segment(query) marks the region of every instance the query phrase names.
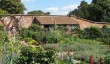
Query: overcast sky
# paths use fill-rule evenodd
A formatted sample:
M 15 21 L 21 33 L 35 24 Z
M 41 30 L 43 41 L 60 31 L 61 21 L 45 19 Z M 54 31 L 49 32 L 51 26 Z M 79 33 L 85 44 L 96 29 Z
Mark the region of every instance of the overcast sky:
M 22 0 L 22 1 L 27 9 L 28 10 L 24 12 L 27 13 L 29 11 L 37 10 L 41 10 L 45 12 L 51 12 L 51 15 L 65 15 L 70 11 L 76 9 L 74 8 L 78 8 L 77 7 L 80 3 L 82 0 Z M 86 2 L 91 3 L 92 0 L 85 0 Z

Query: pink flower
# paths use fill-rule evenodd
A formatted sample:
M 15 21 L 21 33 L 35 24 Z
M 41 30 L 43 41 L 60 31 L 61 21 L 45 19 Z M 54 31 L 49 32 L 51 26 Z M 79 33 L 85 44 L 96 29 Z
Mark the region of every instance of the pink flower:
M 24 41 L 21 41 L 21 44 L 25 45 L 29 45 L 25 42 L 27 41 L 22 40 Z

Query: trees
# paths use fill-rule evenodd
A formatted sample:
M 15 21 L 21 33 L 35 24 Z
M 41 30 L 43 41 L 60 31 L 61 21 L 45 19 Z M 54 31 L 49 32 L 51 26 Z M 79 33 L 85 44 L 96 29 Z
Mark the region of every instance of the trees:
M 104 22 L 110 22 L 110 0 L 92 0 L 91 4 L 86 3 L 88 2 L 82 1 L 79 7 L 78 5 L 78 9 L 73 10 L 70 14 L 69 12 L 70 15 L 75 15 L 79 17 L 80 17 L 91 20 L 101 22 L 99 21 Z
M 1 12 L 0 14 L 7 14 L 3 12 L 8 12 L 10 14 L 20 14 L 24 13 L 24 9 L 25 11 L 26 9 L 23 4 L 22 2 L 21 4 L 21 0 L 7 0 L 9 1 L 5 0 L 1 0 L 0 3 L 0 10 L 1 8 L 0 12 Z M 1 11 L 2 9 L 2 12 Z
M 7 11 L 0 9 L 0 14 L 4 14 L 9 13 Z
M 36 10 L 28 12 L 28 14 L 32 14 L 41 15 L 50 15 L 50 12 L 46 12 L 46 13 L 40 10 Z
M 79 17 L 86 18 L 90 17 L 89 16 L 89 14 L 88 9 L 89 5 L 86 1 L 82 1 L 80 5 L 79 4 L 78 9 L 75 9 L 74 11 L 70 11 L 72 12 L 68 14 L 72 15 L 75 15 Z M 86 11 L 86 15 L 85 13 Z
M 92 4 L 100 6 L 101 9 L 100 9 L 102 13 L 100 14 L 102 14 L 100 20 L 101 18 L 101 22 L 102 21 L 110 22 L 110 0 L 98 0 L 94 1 L 94 0 L 92 2 Z

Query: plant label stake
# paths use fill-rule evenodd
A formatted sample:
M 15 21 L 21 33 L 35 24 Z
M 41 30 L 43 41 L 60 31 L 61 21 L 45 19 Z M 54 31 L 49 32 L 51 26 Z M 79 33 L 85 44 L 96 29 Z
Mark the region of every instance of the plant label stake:
M 90 58 L 90 64 L 93 64 L 93 55 L 91 55 Z

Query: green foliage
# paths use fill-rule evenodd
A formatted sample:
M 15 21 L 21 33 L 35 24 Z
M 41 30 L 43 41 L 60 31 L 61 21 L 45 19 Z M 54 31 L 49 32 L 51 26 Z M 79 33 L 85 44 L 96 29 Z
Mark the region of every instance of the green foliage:
M 106 25 L 104 25 L 101 30 L 103 34 L 104 39 L 105 38 L 109 36 L 110 31 L 108 26 Z
M 23 38 L 27 38 L 31 35 L 28 34 L 28 29 L 24 28 L 20 31 L 20 35 L 23 40 Z
M 9 41 L 11 42 L 5 42 L 7 41 L 3 42 L 4 44 L 3 43 L 0 51 L 1 58 L 0 59 L 2 59 L 2 63 L 0 64 L 13 64 L 15 59 L 19 56 L 19 54 L 21 46 L 20 42 L 18 40 L 14 40 L 17 42 Z
M 110 22 L 109 19 L 110 21 L 109 15 L 110 17 L 110 12 L 109 14 L 110 10 L 110 1 L 108 0 L 92 0 L 92 3 L 90 4 L 86 3 L 88 2 L 82 1 L 80 4 L 80 6 L 78 6 L 78 9 L 76 9 L 70 12 L 69 15 L 75 15 L 79 17 L 91 20 L 99 22 L 103 21 L 101 22 Z
M 38 46 L 34 46 L 36 47 L 24 47 L 22 48 L 20 53 L 21 53 L 20 57 L 15 60 L 15 63 L 18 64 L 26 64 L 24 63 L 30 64 L 34 64 L 38 63 L 43 64 L 48 64 L 55 63 L 54 52 L 52 49 L 48 49 L 44 50 L 40 47 Z
M 74 9 L 76 10 L 70 12 L 69 14 L 71 15 L 75 15 L 79 17 L 85 18 L 89 18 L 87 17 L 91 15 L 89 15 L 88 7 L 89 7 L 87 2 L 83 1 L 82 1 L 80 5 L 79 7 L 78 5 L 78 9 Z M 86 15 L 85 13 L 86 11 Z
M 43 28 L 42 27 L 35 24 L 34 24 L 27 29 L 23 29 L 19 32 L 21 32 L 20 37 L 21 35 L 22 39 L 27 38 L 31 38 L 35 40 L 40 43 L 40 42 L 47 43 L 58 43 L 60 40 L 62 36 L 63 38 L 63 32 L 62 34 L 60 30 L 53 30 L 47 31 Z M 45 33 L 45 31 L 46 31 L 46 32 Z
M 38 43 L 43 42 L 43 40 L 45 36 L 45 31 L 44 33 L 45 29 L 40 26 L 39 26 L 35 24 L 34 24 L 27 29 L 23 29 L 19 32 L 21 32 L 20 35 L 22 39 L 26 38 L 30 38 L 38 42 Z
M 56 64 L 65 64 L 65 62 L 63 60 L 59 59 L 57 59 L 56 62 Z
M 36 39 L 37 37 L 37 32 L 31 30 L 25 29 L 23 29 L 20 34 L 21 38 L 21 39 L 28 38 L 33 39 L 37 41 Z
M 73 43 L 59 44 L 48 44 L 44 45 L 44 48 L 48 47 L 53 48 L 55 46 L 56 46 L 56 50 L 59 52 L 67 52 L 68 50 L 72 50 L 72 52 L 75 52 L 74 57 L 76 60 L 83 60 L 84 62 L 85 64 L 85 62 L 88 63 L 91 55 L 93 55 L 94 61 L 97 62 L 99 62 L 97 61 L 101 58 L 100 57 L 106 58 L 104 57 L 108 57 L 110 54 L 109 55 L 110 51 L 107 45 L 97 44 L 96 45 L 95 40 L 93 44 L 92 42 L 93 42 L 92 40 L 90 44 L 88 40 L 88 43 L 84 43 L 83 41 L 83 43 L 79 41 L 76 42 L 78 43 L 74 43 L 73 45 Z
M 105 37 L 107 38 L 98 38 L 97 41 L 100 41 L 104 43 L 105 44 L 106 44 L 110 45 L 110 38 L 109 38 Z
M 9 13 L 7 11 L 0 9 L 0 14 L 4 14 Z
M 86 64 L 86 62 L 82 61 L 84 62 L 79 63 L 82 64 Z
M 110 62 L 110 56 L 107 57 L 103 60 L 105 60 L 105 64 L 109 64 Z
M 82 30 L 79 28 L 77 28 L 74 30 L 76 35 L 75 37 L 77 37 L 82 38 L 78 40 L 80 41 L 81 40 L 83 42 L 91 41 L 86 39 L 94 39 L 98 41 L 100 41 L 100 43 L 103 42 L 105 44 L 110 44 L 110 30 L 107 25 L 105 25 L 101 28 L 93 27 L 93 26 L 86 28 L 83 30 Z
M 82 37 L 83 31 L 83 30 L 78 27 L 74 29 L 75 33 L 75 35 L 76 33 L 78 37 L 82 38 L 83 36 Z
M 0 30 L 0 43 L 4 44 L 2 43 L 7 42 L 8 42 L 8 39 L 6 31 L 5 33 L 4 30 Z
M 6 0 L 1 0 L 0 3 L 0 9 L 3 10 L 5 10 L 1 12 L 3 15 L 4 11 L 5 13 L 8 12 L 10 14 L 20 14 L 24 13 L 24 9 L 25 11 L 26 9 L 21 1 L 22 0 L 15 0 L 17 1 L 13 0 L 10 0 L 6 1 L 8 0 L 4 1 Z
M 3 39 L 4 35 L 2 38 L 4 41 L 2 47 L 0 47 L 1 48 L 0 53 L 1 57 L 0 60 L 0 64 L 2 59 L 2 64 L 23 64 L 27 63 L 28 64 L 33 64 L 31 63 L 36 64 L 34 63 L 46 64 L 55 63 L 55 59 L 54 55 L 55 51 L 54 50 L 49 48 L 43 49 L 43 48 L 39 46 L 35 46 L 36 44 L 35 43 L 36 41 L 30 38 L 25 38 L 24 40 L 27 42 L 28 46 L 24 46 L 22 47 L 20 42 L 19 41 L 21 40 L 16 40 L 8 42 L 5 42 L 7 41 Z M 1 41 L 0 43 L 2 43 Z
M 31 38 L 24 38 L 23 40 L 29 45 L 37 45 L 39 43 Z
M 104 44 L 110 44 L 110 30 L 107 25 L 105 25 L 101 28 L 102 36 L 102 37 L 95 39 L 102 42 L 104 42 Z
M 92 44 L 103 44 L 103 42 L 96 40 L 85 39 L 81 39 L 77 38 L 76 40 L 75 38 L 75 42 L 79 43 Z
M 50 31 L 46 33 L 44 39 L 43 38 L 44 43 L 58 43 L 60 40 L 62 36 L 60 31 L 56 30 L 57 31 L 52 30 L 54 31 Z
M 80 45 L 84 45 L 84 48 L 86 45 L 86 43 L 89 48 L 88 44 L 89 46 L 90 44 L 92 48 L 92 45 L 96 45 L 94 44 L 98 45 L 103 44 L 103 42 L 92 40 L 86 39 L 82 39 L 70 37 L 69 39 L 68 37 L 68 41 L 63 40 L 62 44 L 61 42 L 56 44 L 51 43 L 49 44 L 44 45 L 44 48 L 47 47 L 51 48 L 56 47 L 56 50 L 61 51 L 66 51 L 71 50 L 75 52 L 76 52 L 76 50 L 77 47 L 80 47 L 81 46 L 81 48 L 79 49 L 77 49 L 78 50 L 80 50 L 82 48 L 82 46 Z M 62 40 L 61 39 L 61 41 L 62 41 Z M 73 50 L 73 48 L 74 48 L 74 49 Z M 87 48 L 85 48 L 85 49 L 86 49 Z
M 90 28 L 85 28 L 83 36 L 85 37 L 83 38 L 91 39 L 95 39 L 101 37 L 102 37 L 102 33 L 101 30 L 100 30 L 96 27 L 88 27 Z
M 46 29 L 41 26 L 35 24 L 31 24 L 33 25 L 28 28 L 29 34 L 32 36 L 30 37 L 40 43 L 41 42 L 43 42 L 43 38 L 45 37 L 45 31 L 44 33 L 45 30 Z
M 50 12 L 46 12 L 46 13 L 40 10 L 36 10 L 28 12 L 28 14 L 32 14 L 41 15 L 50 15 Z
M 4 26 L 2 25 L 0 25 L 0 31 L 3 31 L 4 30 Z
M 66 51 L 65 52 L 69 50 L 71 50 L 76 53 L 74 56 L 75 59 L 79 60 L 83 60 L 83 58 L 85 62 L 89 62 L 90 56 L 93 55 L 95 62 L 99 62 L 97 61 L 101 58 L 99 57 L 103 57 L 104 58 L 109 56 L 110 54 L 109 55 L 110 52 L 108 47 L 107 46 L 107 45 L 93 44 L 81 43 L 77 43 L 75 44 L 62 44 L 57 46 L 58 50 L 62 51 Z
M 0 9 L 0 14 L 6 14 L 9 13 L 7 11 Z M 0 15 L 0 19 L 2 16 Z
M 36 32 L 41 31 L 46 29 L 41 26 L 36 24 L 33 24 L 27 29 L 33 31 L 38 31 Z
M 8 40 L 6 41 L 7 36 L 5 32 L 3 30 L 3 26 L 0 26 L 0 35 L 1 33 L 0 40 L 0 44 L 3 43 L 0 48 L 2 49 L 0 50 L 2 54 L 1 55 L 2 57 L 0 59 L 4 60 L 4 64 L 11 64 L 9 63 L 16 64 L 26 64 L 24 63 L 31 64 L 39 63 L 42 64 L 48 64 L 53 63 L 60 64 L 64 64 L 64 61 L 56 58 L 57 53 L 55 54 L 56 50 L 58 52 L 68 52 L 66 51 L 71 50 L 77 53 L 74 56 L 75 59 L 84 59 L 84 63 L 82 61 L 82 64 L 84 64 L 85 62 L 89 62 L 89 59 L 90 55 L 93 55 L 95 61 L 98 62 L 98 60 L 100 57 L 100 56 L 104 58 L 110 55 L 110 51 L 106 44 L 104 45 L 107 39 L 107 42 L 110 42 L 108 37 L 105 38 L 101 36 L 105 34 L 101 31 L 104 29 L 109 29 L 105 26 L 101 29 L 95 27 L 91 27 L 87 28 L 84 30 L 82 30 L 78 28 L 75 29 L 76 33 L 77 34 L 66 34 L 65 30 L 64 29 L 63 31 L 64 27 L 59 27 L 54 30 L 47 31 L 42 27 L 37 25 L 33 25 L 26 29 L 22 29 L 20 32 L 19 36 L 23 37 L 22 38 L 17 40 L 16 38 L 15 41 L 11 41 L 9 42 Z M 23 40 L 27 42 L 27 45 L 22 47 L 23 43 L 21 46 L 20 40 L 21 41 Z M 47 43 L 43 45 L 41 46 L 43 47 L 39 46 L 39 45 L 40 42 Z M 78 37 L 76 36 L 80 36 L 80 38 Z M 101 43 L 105 42 L 104 43 L 104 44 Z M 94 38 L 98 38 L 96 39 Z M 109 35 L 109 32 L 108 33 Z M 98 39 L 99 38 L 99 41 Z M 101 41 L 102 40 L 104 41 Z
M 79 44 L 75 46 L 77 48 L 75 49 L 77 52 L 75 56 L 76 59 L 84 59 L 84 61 L 89 62 L 89 59 L 91 55 L 93 55 L 95 62 L 98 62 L 99 59 L 101 55 L 101 57 L 104 57 L 104 58 L 106 57 L 109 56 L 109 52 L 108 52 L 108 49 L 107 46 L 104 46 L 104 45 L 91 44 L 90 46 L 89 44 Z M 77 47 L 76 46 L 77 46 Z M 84 47 L 84 48 L 83 48 Z
M 76 39 L 80 38 L 82 38 L 78 40 L 81 42 L 81 41 L 84 42 L 88 42 L 86 43 L 91 42 L 89 43 L 93 42 L 91 40 L 87 40 L 87 39 L 91 39 L 95 40 L 100 41 L 99 43 L 105 42 L 103 43 L 105 44 L 109 44 L 109 40 L 110 34 L 109 35 L 110 31 L 108 27 L 107 29 L 107 27 L 105 24 L 103 28 L 99 28 L 91 26 L 91 27 L 86 28 L 83 30 L 82 30 L 79 28 L 74 29 L 75 34 L 71 35 L 73 34 L 70 35 L 66 34 L 65 29 L 66 28 L 62 27 L 61 26 L 56 28 L 56 30 L 51 30 L 49 31 L 44 28 L 41 26 L 35 24 L 31 24 L 33 25 L 31 26 L 27 29 L 23 29 L 19 32 L 21 32 L 20 35 L 22 38 L 22 39 L 26 38 L 30 38 L 34 40 L 39 43 L 41 42 L 46 43 L 72 43 L 76 42 L 75 37 Z

